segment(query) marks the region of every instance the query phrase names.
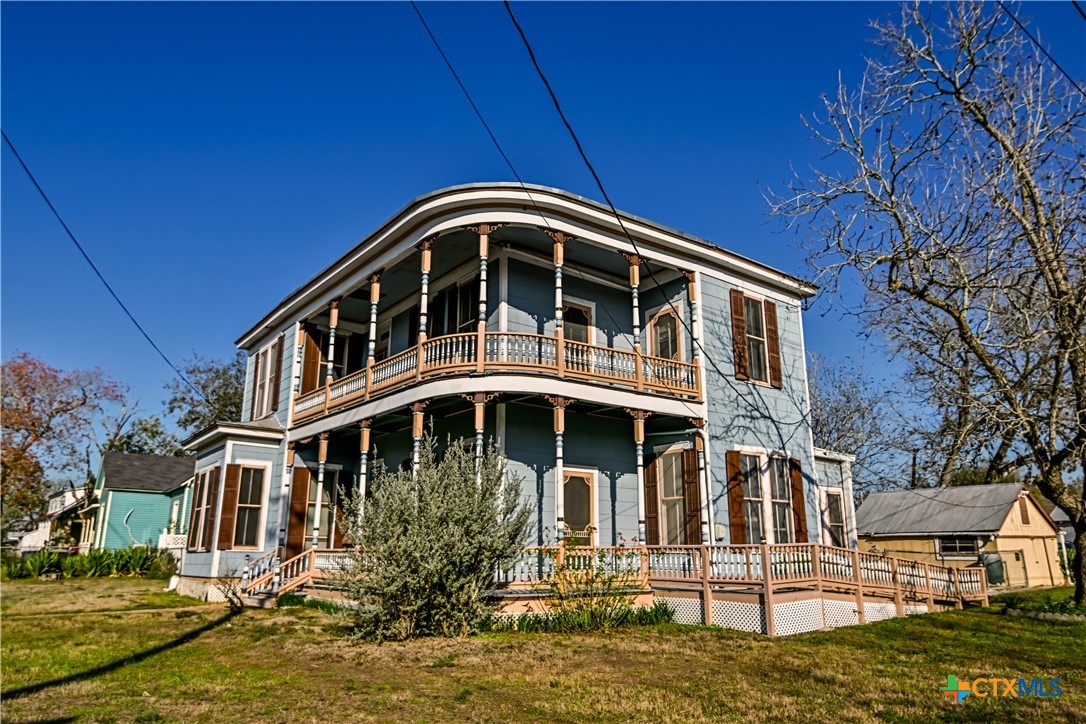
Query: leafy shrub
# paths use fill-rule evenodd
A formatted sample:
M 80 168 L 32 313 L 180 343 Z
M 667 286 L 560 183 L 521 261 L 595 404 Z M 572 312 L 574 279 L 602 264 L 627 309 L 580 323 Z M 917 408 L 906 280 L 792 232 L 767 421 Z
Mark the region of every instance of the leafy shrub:
M 112 563 L 113 556 L 111 551 L 99 550 L 93 550 L 82 556 L 85 560 L 83 565 L 86 577 L 103 577 L 111 574 L 113 564 Z
M 493 631 L 517 631 L 529 633 L 567 633 L 581 631 L 595 631 L 600 629 L 598 616 L 592 614 L 587 610 L 558 609 L 548 611 L 510 616 L 496 617 L 492 620 L 491 627 Z M 631 607 L 616 611 L 608 623 L 608 629 L 622 627 L 649 626 L 674 623 L 674 611 L 661 601 L 656 601 L 651 607 Z
M 145 576 L 150 570 L 156 551 L 143 547 L 129 549 L 124 574 L 131 576 Z
M 24 564 L 28 574 L 32 577 L 41 577 L 47 575 L 58 574 L 62 572 L 62 565 L 59 553 L 51 551 L 40 551 L 24 559 Z
M 86 556 L 80 555 L 71 555 L 64 558 L 61 563 L 62 571 L 62 575 L 66 578 L 80 577 L 86 575 Z
M 296 607 L 301 606 L 305 603 L 306 597 L 297 593 L 291 591 L 279 595 L 276 600 L 276 607 L 281 608 Z
M 155 579 L 168 579 L 173 576 L 178 574 L 178 561 L 170 552 L 163 550 L 155 550 L 149 566 L 144 577 Z
M 505 460 L 491 448 L 483 457 L 477 471 L 475 457 L 461 441 L 451 442 L 440 460 L 434 438 L 428 434 L 421 445 L 418 473 L 377 471 L 374 496 L 367 502 L 362 518 L 348 510 L 348 537 L 357 546 L 340 579 L 345 594 L 356 606 L 344 607 L 347 624 L 358 636 L 378 640 L 430 635 L 462 636 L 485 625 L 494 607 L 486 598 L 496 570 L 512 563 L 526 539 L 532 511 L 520 502 L 520 479 L 506 479 Z
M 29 575 L 21 558 L 17 556 L 13 559 L 5 560 L 0 567 L 0 575 L 6 580 L 12 580 L 24 578 Z
M 635 598 L 643 589 L 640 568 L 640 552 L 636 549 L 596 549 L 567 546 L 546 548 L 543 553 L 553 559 L 555 573 L 547 587 L 547 610 L 556 614 L 556 620 L 569 626 L 569 630 L 607 630 L 622 625 L 631 615 Z

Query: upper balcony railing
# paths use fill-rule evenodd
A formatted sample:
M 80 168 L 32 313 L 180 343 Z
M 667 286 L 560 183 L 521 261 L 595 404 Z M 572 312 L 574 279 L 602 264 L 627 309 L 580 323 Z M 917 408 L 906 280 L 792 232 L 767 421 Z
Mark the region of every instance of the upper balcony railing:
M 294 407 L 294 422 L 328 413 L 380 393 L 391 391 L 431 377 L 453 373 L 534 372 L 619 386 L 666 396 L 700 399 L 700 380 L 698 368 L 693 364 L 542 335 L 500 332 L 485 332 L 447 335 L 431 339 L 297 398 Z

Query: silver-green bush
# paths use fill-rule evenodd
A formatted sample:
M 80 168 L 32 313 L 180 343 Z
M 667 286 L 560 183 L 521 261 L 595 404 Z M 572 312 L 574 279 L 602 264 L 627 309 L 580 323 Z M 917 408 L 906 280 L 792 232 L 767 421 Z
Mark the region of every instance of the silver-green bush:
M 356 604 L 347 611 L 353 631 L 366 638 L 399 640 L 426 635 L 463 636 L 485 625 L 495 607 L 486 600 L 496 569 L 510 565 L 527 539 L 532 511 L 520 502 L 520 480 L 512 476 L 507 479 L 505 460 L 491 448 L 484 454 L 477 472 L 474 454 L 460 441 L 451 442 L 441 456 L 431 435 L 423 441 L 417 476 L 407 472 L 376 471 L 372 496 L 365 501 L 364 512 L 360 519 L 355 508 L 348 513 L 348 539 L 356 546 L 340 582 L 347 597 Z

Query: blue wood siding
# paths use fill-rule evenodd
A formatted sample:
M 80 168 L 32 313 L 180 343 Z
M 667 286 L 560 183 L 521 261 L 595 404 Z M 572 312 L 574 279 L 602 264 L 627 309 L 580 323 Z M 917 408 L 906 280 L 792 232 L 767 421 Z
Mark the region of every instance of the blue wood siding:
M 155 545 L 162 530 L 168 526 L 170 513 L 171 496 L 161 493 L 115 490 L 108 490 L 109 515 L 106 521 L 105 536 L 102 547 L 108 549 L 126 548 L 136 545 Z
M 725 528 L 725 541 L 730 540 L 725 489 L 727 479 L 725 453 L 742 445 L 786 454 L 800 461 L 805 475 L 805 503 L 810 539 L 816 541 L 820 530 L 810 433 L 806 415 L 806 392 L 799 301 L 776 301 L 782 364 L 782 389 L 736 380 L 731 330 L 730 287 L 722 280 L 703 274 L 702 293 L 703 345 L 720 371 L 707 362 L 705 375 L 708 397 L 711 456 L 711 496 L 713 500 L 715 522 Z

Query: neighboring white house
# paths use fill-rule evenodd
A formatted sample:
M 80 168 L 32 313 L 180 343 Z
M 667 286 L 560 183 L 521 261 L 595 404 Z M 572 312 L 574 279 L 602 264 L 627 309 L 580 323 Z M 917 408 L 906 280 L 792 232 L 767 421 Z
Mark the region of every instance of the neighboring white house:
M 86 488 L 70 488 L 53 494 L 48 500 L 47 512 L 37 522 L 36 527 L 21 538 L 17 547 L 20 553 L 29 553 L 46 548 L 58 533 L 64 534 L 65 541 L 78 542 L 81 535 L 82 522 L 78 513 L 86 493 Z M 64 531 L 65 526 L 70 526 Z

